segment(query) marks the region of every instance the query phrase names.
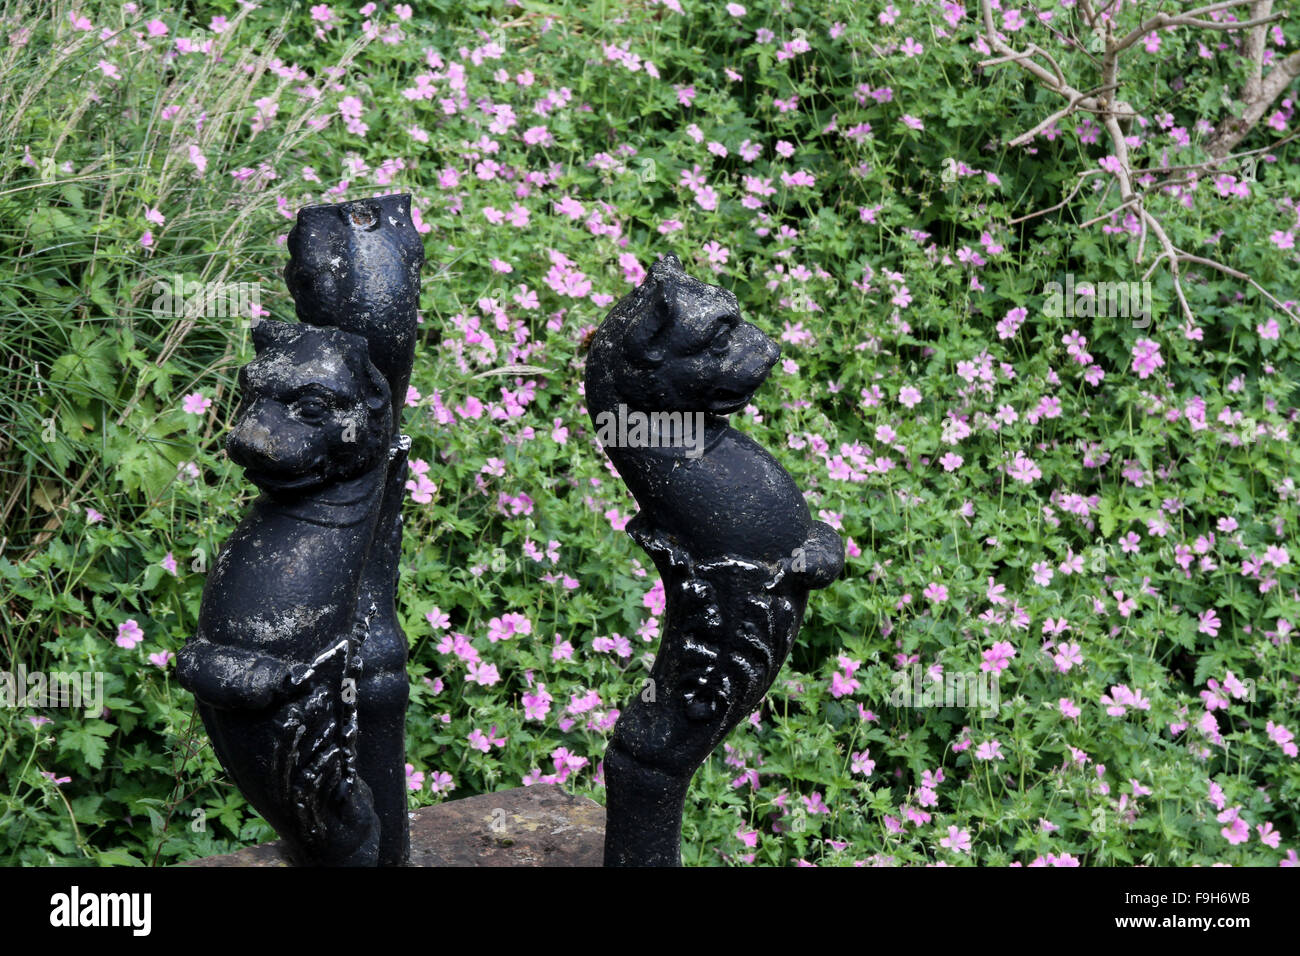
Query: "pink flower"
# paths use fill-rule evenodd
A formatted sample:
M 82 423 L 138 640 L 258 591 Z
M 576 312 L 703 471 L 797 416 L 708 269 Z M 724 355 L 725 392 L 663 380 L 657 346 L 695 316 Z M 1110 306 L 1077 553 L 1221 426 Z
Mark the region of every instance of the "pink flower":
M 1263 843 L 1271 848 L 1275 849 L 1279 846 L 1281 834 L 1274 829 L 1271 822 L 1267 822 L 1262 825 L 1255 826 L 1256 831 L 1260 839 Z
M 1271 740 L 1280 745 L 1287 756 L 1295 758 L 1300 750 L 1294 742 L 1294 733 L 1282 725 L 1276 724 L 1270 720 L 1266 726 L 1266 733 Z
M 1027 484 L 1031 484 L 1036 480 L 1042 477 L 1042 473 L 1034 461 L 1026 456 L 1021 452 L 1017 451 L 1013 460 L 1007 467 L 1007 474 L 1014 480 Z
M 1065 643 L 1057 646 L 1056 652 L 1053 656 L 1053 660 L 1059 672 L 1066 673 L 1074 666 L 1083 664 L 1083 660 L 1080 646 L 1076 643 Z
M 987 578 L 986 596 L 990 603 L 997 605 L 1005 605 L 1007 601 L 1004 595 L 1006 590 L 1006 586 L 1000 583 L 996 583 L 991 576 Z
M 481 686 L 490 686 L 496 684 L 500 679 L 499 673 L 495 665 L 482 662 L 471 662 L 468 666 L 465 681 L 475 683 Z
M 587 758 L 571 752 L 566 747 L 560 747 L 550 753 L 556 772 L 557 782 L 565 782 L 569 775 L 580 770 L 590 762 Z
M 198 391 L 184 396 L 182 406 L 185 413 L 196 415 L 201 415 L 211 406 L 212 402 Z
M 851 758 L 851 773 L 860 773 L 865 776 L 869 776 L 874 772 L 875 766 L 875 761 L 870 759 L 870 754 L 869 750 L 865 750 L 859 753 L 852 753 Z
M 1198 619 L 1198 632 L 1213 637 L 1217 636 L 1222 622 L 1218 618 L 1215 609 L 1209 609 L 1200 615 Z
M 717 209 L 719 198 L 719 194 L 711 186 L 705 185 L 695 192 L 696 203 L 706 211 L 712 211 Z
M 703 250 L 706 254 L 710 265 L 726 265 L 730 254 L 730 250 L 715 241 L 712 241 L 704 245 Z
M 129 619 L 118 626 L 118 632 L 115 642 L 118 646 L 128 649 L 133 649 L 144 639 L 144 633 L 135 619 Z
M 543 721 L 549 712 L 554 697 L 547 691 L 544 683 L 538 683 L 535 692 L 525 692 L 522 697 L 525 713 L 525 719 Z
M 948 599 L 949 593 L 946 587 L 936 582 L 930 582 L 924 590 L 923 594 L 926 598 L 934 603 L 942 603 Z
M 407 463 L 413 475 L 413 479 L 405 482 L 405 488 L 410 491 L 412 501 L 426 504 L 432 502 L 434 493 L 438 490 L 436 485 L 426 477 L 430 467 L 428 463 L 421 459 L 417 459 Z
M 973 755 L 975 759 L 983 761 L 996 760 L 1004 760 L 1005 758 L 1001 752 L 1001 747 L 1000 742 L 994 739 L 980 744 Z
M 406 782 L 409 790 L 416 791 L 421 789 L 425 780 L 425 774 L 420 771 L 416 771 L 412 764 L 406 763 L 405 770 Z
M 197 145 L 190 145 L 188 149 L 188 154 L 190 161 L 195 167 L 201 178 L 206 170 L 208 163 L 207 157 L 202 152 Z
M 830 814 L 830 808 L 826 805 L 820 792 L 815 791 L 809 796 L 804 796 L 802 800 L 805 806 L 806 812 L 810 814 Z
M 661 616 L 666 608 L 666 597 L 662 580 L 657 580 L 654 585 L 643 597 L 643 605 L 655 616 Z
M 948 836 L 940 840 L 940 845 L 955 852 L 966 853 L 971 850 L 971 840 L 969 832 L 965 830 L 961 830 L 956 826 L 949 825 L 948 830 Z
M 646 275 L 647 271 L 634 254 L 629 252 L 625 252 L 619 255 L 618 263 L 624 274 L 625 281 L 632 285 L 639 285 Z
M 1132 348 L 1133 368 L 1140 379 L 1145 379 L 1165 364 L 1160 352 L 1160 345 L 1149 339 L 1139 339 Z
M 1229 812 L 1233 814 L 1226 825 L 1220 831 L 1229 844 L 1234 845 L 1246 842 L 1250 836 L 1250 828 L 1245 820 L 1236 815 L 1236 808 Z M 1224 815 L 1220 814 L 1221 822 Z
M 995 675 L 1006 669 L 1010 661 L 1016 654 L 1016 650 L 1010 642 L 1004 641 L 995 643 L 992 647 L 983 652 L 983 659 L 980 670 L 986 672 L 992 671 Z
M 488 640 L 493 643 L 501 640 L 505 640 L 517 635 L 526 635 L 532 633 L 531 621 L 525 616 L 519 613 L 509 613 L 499 618 L 492 618 L 489 623 Z
M 151 663 L 160 668 L 165 668 L 174 658 L 173 652 L 167 650 L 157 653 L 148 655 L 148 659 Z
M 1100 703 L 1107 706 L 1107 713 L 1112 716 L 1123 716 L 1126 712 L 1126 708 L 1131 707 L 1138 710 L 1149 710 L 1151 706 L 1150 701 L 1142 696 L 1141 690 L 1133 691 L 1126 685 L 1115 685 L 1111 687 L 1109 695 L 1103 694 L 1100 699 Z
M 831 696 L 838 699 L 855 693 L 860 686 L 860 681 L 837 670 L 832 674 L 830 689 Z

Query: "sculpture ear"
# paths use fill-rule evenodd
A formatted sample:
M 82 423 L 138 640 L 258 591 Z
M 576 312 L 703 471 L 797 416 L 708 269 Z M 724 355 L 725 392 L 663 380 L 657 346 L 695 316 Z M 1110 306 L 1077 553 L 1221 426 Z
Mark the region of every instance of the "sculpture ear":
M 366 399 L 367 406 L 372 412 L 381 410 L 389 405 L 391 400 L 391 390 L 386 379 L 368 359 L 366 363 L 369 387 Z
M 684 274 L 684 268 L 680 260 L 675 254 L 670 252 L 663 255 L 652 267 L 651 272 L 664 272 L 676 274 Z
M 269 319 L 263 319 L 254 322 L 251 327 L 255 353 L 259 355 L 268 348 L 290 342 L 301 333 L 301 326 Z
M 646 293 L 639 308 L 640 313 L 626 335 L 624 353 L 630 363 L 640 366 L 656 366 L 665 359 L 665 350 L 662 340 L 662 334 L 667 328 L 671 319 L 670 306 L 662 279 L 652 273 L 646 280 Z

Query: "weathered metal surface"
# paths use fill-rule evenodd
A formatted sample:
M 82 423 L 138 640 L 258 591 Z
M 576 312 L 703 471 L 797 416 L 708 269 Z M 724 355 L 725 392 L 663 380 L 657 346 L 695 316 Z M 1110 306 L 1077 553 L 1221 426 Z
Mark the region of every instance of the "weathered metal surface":
M 216 755 L 245 796 L 284 839 L 287 854 L 304 865 L 400 865 L 408 854 L 408 824 L 404 775 L 404 720 L 407 702 L 406 644 L 394 608 L 408 439 L 399 432 L 413 357 L 423 247 L 410 219 L 409 195 L 303 208 L 289 238 L 291 257 L 285 275 L 302 324 L 262 321 L 252 327 L 257 357 L 240 371 L 240 413 L 225 447 L 262 494 L 224 545 L 205 584 L 197 632 L 178 654 L 178 680 L 195 695 Z
M 669 255 L 654 263 L 642 285 L 616 304 L 592 338 L 586 372 L 586 399 L 597 437 L 641 508 L 626 530 L 653 558 L 665 585 L 666 617 L 660 648 L 647 683 L 622 711 L 604 759 L 608 806 L 605 865 L 680 865 L 681 816 L 690 779 L 724 737 L 759 705 L 794 644 L 810 590 L 829 585 L 844 568 L 842 541 L 827 524 L 815 520 L 791 476 L 763 447 L 727 424 L 726 416 L 745 407 L 780 356 L 780 348 L 753 324 L 742 320 L 734 294 L 686 275 L 676 257 Z

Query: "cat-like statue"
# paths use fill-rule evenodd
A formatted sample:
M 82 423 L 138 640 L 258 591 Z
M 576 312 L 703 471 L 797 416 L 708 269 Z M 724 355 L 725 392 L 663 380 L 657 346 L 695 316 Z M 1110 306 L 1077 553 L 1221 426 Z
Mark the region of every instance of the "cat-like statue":
M 724 737 L 759 705 L 793 646 L 810 590 L 824 587 L 840 575 L 844 561 L 843 544 L 830 526 L 814 520 L 794 480 L 767 450 L 727 424 L 726 416 L 743 408 L 779 358 L 780 348 L 754 325 L 741 319 L 735 295 L 686 275 L 675 255 L 656 261 L 641 285 L 616 304 L 592 338 L 586 368 L 586 400 L 599 439 L 640 507 L 627 531 L 653 558 L 665 585 L 666 617 L 660 648 L 646 686 L 622 711 L 604 759 L 607 800 L 605 866 L 680 865 L 681 816 L 690 779 Z
M 226 445 L 230 456 L 264 493 L 224 546 L 205 587 L 196 634 L 179 655 L 178 678 L 197 697 L 217 755 L 249 800 L 286 840 L 290 857 L 306 865 L 403 865 L 409 858 L 404 722 L 408 701 L 407 644 L 395 606 L 402 536 L 401 516 L 410 439 L 399 431 L 414 357 L 423 245 L 413 222 L 410 195 L 391 195 L 302 208 L 288 237 L 290 258 L 284 273 L 301 325 L 262 321 L 254 326 L 255 360 L 240 372 L 242 409 Z
M 380 826 L 369 787 L 357 772 L 359 654 L 374 608 L 358 606 L 364 568 L 380 516 L 391 441 L 392 411 L 389 384 L 369 360 L 366 339 L 342 330 L 261 320 L 252 330 L 257 357 L 240 371 L 240 412 L 226 444 L 228 454 L 263 493 L 223 546 L 204 585 L 197 632 L 178 654 L 177 680 L 195 695 L 217 757 L 248 800 L 285 840 L 290 859 L 301 865 L 377 865 L 380 851 Z
M 410 195 L 396 194 L 347 202 L 303 207 L 287 239 L 290 256 L 284 275 L 300 321 L 313 325 L 335 327 L 365 337 L 371 361 L 389 383 L 393 411 L 387 481 L 382 493 L 383 504 L 362 581 L 360 604 L 375 608 L 361 652 L 362 673 L 359 691 L 358 763 L 361 775 L 370 786 L 381 825 L 380 865 L 401 865 L 409 856 L 408 790 L 405 775 L 405 718 L 408 700 L 407 639 L 400 625 L 395 605 L 410 438 L 399 433 L 414 356 L 423 244 L 412 220 Z

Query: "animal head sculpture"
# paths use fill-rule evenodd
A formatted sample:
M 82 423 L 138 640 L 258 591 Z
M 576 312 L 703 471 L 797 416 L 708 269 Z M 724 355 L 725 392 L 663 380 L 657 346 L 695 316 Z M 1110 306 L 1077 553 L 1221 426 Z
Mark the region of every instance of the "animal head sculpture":
M 241 410 L 225 445 L 230 458 L 243 467 L 249 480 L 265 491 L 278 494 L 306 492 L 327 484 L 356 478 L 372 469 L 387 457 L 392 416 L 388 383 L 368 358 L 367 340 L 336 328 L 323 328 L 264 320 L 253 327 L 256 358 L 240 370 Z
M 411 196 L 398 194 L 369 199 L 301 208 L 287 239 L 290 258 L 284 276 L 301 322 L 318 326 L 332 326 L 363 336 L 368 342 L 370 359 L 389 382 L 396 429 L 405 400 L 414 354 L 419 292 L 419 273 L 424 260 L 423 243 L 411 219 Z
M 653 264 L 641 285 L 613 309 L 592 340 L 588 363 L 588 396 L 595 404 L 623 402 L 634 408 L 727 415 L 744 407 L 780 357 L 780 347 L 757 327 L 741 318 L 736 296 L 728 290 L 708 284 L 686 274 L 676 256 L 669 254 Z

